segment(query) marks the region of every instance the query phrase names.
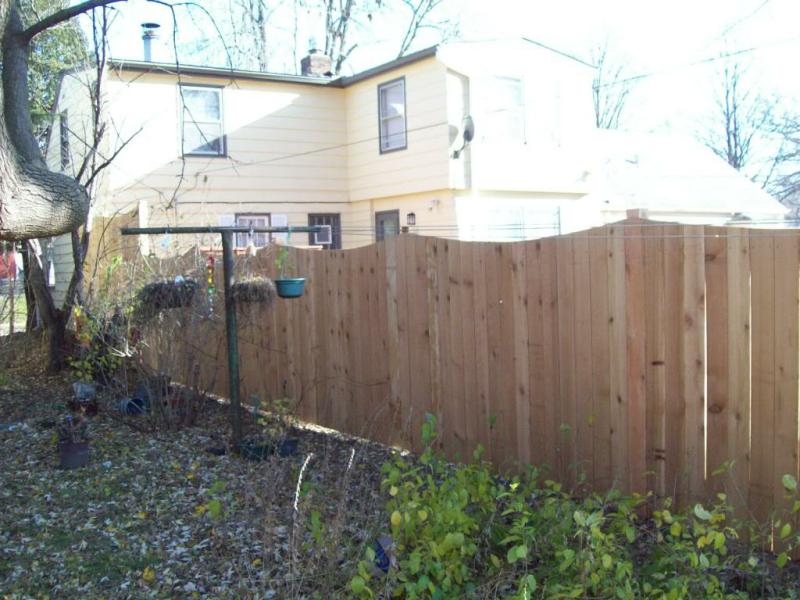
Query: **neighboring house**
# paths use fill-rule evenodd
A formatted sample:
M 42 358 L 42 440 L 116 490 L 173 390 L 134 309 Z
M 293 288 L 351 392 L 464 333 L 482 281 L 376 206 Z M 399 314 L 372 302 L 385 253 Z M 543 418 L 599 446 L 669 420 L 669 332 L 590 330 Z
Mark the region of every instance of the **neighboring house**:
M 782 225 L 787 208 L 752 181 L 738 172 L 707 148 L 695 140 L 674 135 L 637 133 L 601 130 L 596 133 L 596 155 L 599 161 L 595 168 L 592 190 L 582 201 L 595 220 L 592 225 L 616 221 L 623 218 L 629 209 L 639 209 L 651 220 L 718 225 L 734 222 L 746 223 L 750 221 L 765 227 Z
M 582 228 L 587 221 L 618 217 L 617 213 L 637 201 L 608 176 L 604 146 L 597 141 L 591 97 L 593 66 L 530 40 L 459 42 L 423 50 L 352 76 L 333 78 L 327 75 L 331 61 L 315 51 L 304 59 L 301 77 L 149 62 L 112 61 L 104 83 L 103 111 L 106 133 L 100 154 L 106 158 L 120 151 L 97 184 L 94 216 L 106 218 L 135 213 L 139 225 L 331 225 L 332 236 L 325 248 L 352 248 L 379 240 L 407 226 L 413 233 L 482 240 L 506 240 L 537 237 Z M 47 156 L 50 167 L 73 173 L 92 134 L 85 73 L 73 73 L 63 79 Z M 60 238 L 54 243 L 58 291 L 64 289 L 71 270 L 69 238 Z M 181 238 L 152 236 L 139 242 L 145 254 L 180 244 L 211 244 L 204 236 Z M 475 124 L 475 140 L 463 148 L 464 121 L 469 114 Z M 308 234 L 271 236 L 296 245 L 315 244 Z M 238 244 L 262 246 L 270 242 L 269 235 L 240 236 Z M 684 202 L 680 211 L 697 212 L 698 205 Z

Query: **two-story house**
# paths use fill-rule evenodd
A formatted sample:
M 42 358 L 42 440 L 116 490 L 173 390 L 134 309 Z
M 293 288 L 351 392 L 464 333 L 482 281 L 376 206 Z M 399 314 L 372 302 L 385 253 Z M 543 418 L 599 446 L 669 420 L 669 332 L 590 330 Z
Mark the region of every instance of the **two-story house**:
M 135 213 L 138 225 L 331 225 L 331 239 L 318 241 L 302 233 L 281 241 L 303 246 L 325 240 L 325 248 L 350 248 L 374 242 L 406 228 L 415 233 L 464 239 L 505 240 L 537 237 L 577 229 L 624 216 L 626 208 L 639 208 L 637 198 L 608 199 L 616 188 L 608 183 L 604 140 L 595 129 L 591 93 L 593 66 L 530 40 L 458 42 L 423 50 L 348 77 L 330 77 L 330 60 L 314 51 L 302 61 L 303 76 L 283 75 L 141 61 L 111 61 L 104 83 L 103 112 L 106 131 L 100 155 L 115 158 L 98 182 L 93 213 L 98 218 Z M 47 150 L 50 167 L 74 169 L 91 137 L 88 98 L 84 72 L 65 76 L 56 109 L 59 115 Z M 56 241 L 54 255 L 57 288 L 65 286 L 71 269 L 69 240 Z M 140 240 L 145 253 L 180 244 L 210 244 L 201 235 L 197 238 Z M 783 214 L 780 206 L 764 194 L 757 197 L 765 214 Z M 725 222 L 737 211 L 721 206 L 702 218 Z M 676 203 L 660 217 L 699 210 L 695 203 Z M 268 245 L 269 235 L 240 236 L 239 245 Z M 465 145 L 465 121 L 474 124 L 474 139 Z M 730 169 L 742 187 L 750 184 Z

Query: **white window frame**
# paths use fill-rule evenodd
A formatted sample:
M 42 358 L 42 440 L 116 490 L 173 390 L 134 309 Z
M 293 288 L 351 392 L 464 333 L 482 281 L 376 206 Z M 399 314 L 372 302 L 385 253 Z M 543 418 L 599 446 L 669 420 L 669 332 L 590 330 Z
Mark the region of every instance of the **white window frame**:
M 405 77 L 401 77 L 378 85 L 378 104 L 379 148 L 380 153 L 383 154 L 406 149 L 408 145 L 407 110 L 407 103 Z M 403 111 L 402 115 L 387 115 L 383 114 L 383 96 L 390 90 L 398 87 L 402 90 L 403 104 Z M 402 144 L 392 145 L 387 132 L 387 123 L 391 121 L 401 119 L 403 122 L 403 135 Z
M 218 86 L 194 85 L 179 84 L 179 100 L 181 111 L 181 124 L 180 139 L 181 149 L 183 156 L 196 156 L 227 157 L 227 137 L 225 131 L 223 97 L 223 88 Z M 187 115 L 187 110 L 183 102 L 183 92 L 188 90 L 216 93 L 219 99 L 219 119 L 214 121 L 197 121 L 191 115 Z M 185 147 L 186 141 L 185 128 L 189 123 L 200 125 L 218 125 L 220 133 L 220 147 L 219 151 L 206 151 L 195 149 L 188 149 Z
M 241 213 L 235 215 L 235 226 L 240 227 L 271 227 L 271 213 Z M 249 248 L 252 236 L 254 247 L 259 248 L 265 247 L 271 243 L 272 239 L 271 234 L 267 233 L 256 233 L 252 234 L 246 233 L 236 233 L 236 247 L 240 249 Z M 264 225 L 254 225 L 250 222 L 255 219 L 264 219 Z

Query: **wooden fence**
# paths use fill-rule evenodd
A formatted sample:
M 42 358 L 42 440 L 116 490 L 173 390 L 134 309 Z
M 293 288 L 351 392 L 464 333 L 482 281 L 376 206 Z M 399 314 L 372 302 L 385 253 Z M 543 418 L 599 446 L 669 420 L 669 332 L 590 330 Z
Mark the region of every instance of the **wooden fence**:
M 683 504 L 726 488 L 732 500 L 762 518 L 783 500 L 782 474 L 798 475 L 798 438 L 800 287 L 800 232 L 722 228 L 629 221 L 576 234 L 519 243 L 472 243 L 407 235 L 359 249 L 343 251 L 292 251 L 300 273 L 309 278 L 303 299 L 278 301 L 269 307 L 250 306 L 239 309 L 243 396 L 295 398 L 301 419 L 384 442 L 419 449 L 421 422 L 428 411 L 438 416 L 442 448 L 453 458 L 469 458 L 478 443 L 501 468 L 525 462 L 548 466 L 550 476 L 572 486 L 584 481 L 596 489 L 617 488 L 674 497 Z M 224 373 L 224 331 L 216 329 L 217 350 L 208 355 Z M 270 274 L 272 261 L 259 255 L 247 268 Z M 227 383 L 223 374 L 214 385 L 224 395 Z

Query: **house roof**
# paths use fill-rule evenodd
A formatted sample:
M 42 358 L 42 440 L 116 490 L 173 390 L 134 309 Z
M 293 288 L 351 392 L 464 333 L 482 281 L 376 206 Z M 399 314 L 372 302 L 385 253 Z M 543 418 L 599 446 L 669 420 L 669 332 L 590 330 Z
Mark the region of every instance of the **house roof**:
M 175 75 L 180 74 L 208 77 L 217 77 L 229 80 L 234 79 L 275 82 L 329 87 L 342 88 L 406 65 L 411 64 L 435 56 L 439 46 L 433 46 L 428 48 L 406 55 L 351 76 L 343 76 L 332 78 L 325 77 L 282 74 L 244 70 L 181 64 L 179 70 L 175 63 L 161 63 L 115 59 L 108 61 L 111 67 L 120 71 L 129 71 L 143 73 L 159 73 Z
M 343 88 L 407 65 L 436 56 L 440 49 L 438 44 L 395 59 L 349 76 L 341 76 L 333 78 L 274 73 L 186 64 L 180 64 L 180 73 L 188 75 L 222 78 L 228 80 L 235 79 L 299 84 L 328 87 Z M 142 73 L 160 73 L 177 75 L 178 69 L 175 63 L 159 63 L 136 60 L 112 59 L 108 62 L 111 67 L 121 71 L 130 71 Z M 560 56 L 589 67 L 594 66 L 578 57 L 532 39 L 523 37 L 488 40 L 458 40 L 450 44 L 471 43 L 484 43 L 513 40 L 536 46 Z
M 784 215 L 787 210 L 782 204 L 741 173 L 735 170 L 706 147 L 692 139 L 670 134 L 653 134 L 597 130 L 595 149 L 597 177 L 591 197 L 606 204 L 609 209 L 645 209 L 652 212 L 698 214 L 740 214 L 753 217 L 776 217 Z

